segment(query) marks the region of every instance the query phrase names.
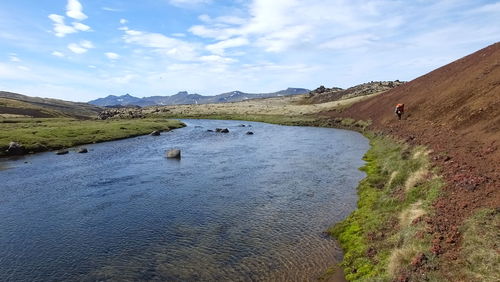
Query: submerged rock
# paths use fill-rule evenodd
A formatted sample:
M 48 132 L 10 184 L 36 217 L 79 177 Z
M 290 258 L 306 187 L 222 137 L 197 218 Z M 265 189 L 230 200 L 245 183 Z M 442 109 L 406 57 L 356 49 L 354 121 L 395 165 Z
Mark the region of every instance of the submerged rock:
M 167 150 L 166 157 L 169 158 L 173 158 L 180 159 L 181 157 L 181 150 L 177 149 L 173 149 L 168 151 Z
M 251 131 L 249 131 L 245 134 L 250 135 L 252 135 L 255 134 Z
M 57 151 L 56 150 L 56 155 L 64 155 L 69 153 L 70 152 L 66 149 L 62 149 Z

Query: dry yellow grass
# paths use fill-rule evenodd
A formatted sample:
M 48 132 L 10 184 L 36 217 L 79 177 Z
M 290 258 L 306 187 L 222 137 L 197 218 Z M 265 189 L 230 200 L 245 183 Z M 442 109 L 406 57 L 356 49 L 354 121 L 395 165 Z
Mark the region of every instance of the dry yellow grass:
M 417 185 L 425 179 L 429 172 L 427 168 L 428 167 L 423 167 L 418 170 L 410 175 L 405 183 L 405 191 L 409 191 L 409 190 Z
M 403 227 L 409 226 L 413 221 L 414 220 L 422 216 L 426 213 L 424 209 L 422 207 L 422 203 L 421 201 L 417 201 L 416 203 L 409 205 L 411 206 L 407 209 L 402 211 L 399 217 L 400 222 L 400 226 Z
M 262 99 L 254 99 L 240 102 L 213 104 L 185 105 L 177 105 L 157 107 L 153 107 L 145 109 L 145 113 L 153 113 L 158 110 L 173 116 L 179 116 L 190 115 L 194 116 L 221 115 L 271 115 L 294 116 L 314 114 L 340 107 L 344 107 L 359 101 L 379 94 L 373 94 L 365 96 L 330 102 L 319 104 L 309 104 L 305 105 L 301 103 L 305 95 L 298 95 L 272 98 Z

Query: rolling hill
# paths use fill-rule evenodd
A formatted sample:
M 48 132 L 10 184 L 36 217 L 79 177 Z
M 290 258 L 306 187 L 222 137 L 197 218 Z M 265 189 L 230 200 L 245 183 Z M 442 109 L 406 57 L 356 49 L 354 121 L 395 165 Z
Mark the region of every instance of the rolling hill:
M 460 229 L 465 219 L 469 218 L 479 210 L 487 208 L 495 210 L 500 206 L 500 149 L 500 43 L 496 43 L 485 48 L 384 93 L 362 101 L 342 111 L 330 111 L 324 115 L 333 118 L 349 118 L 372 121 L 371 129 L 394 136 L 413 145 L 425 145 L 429 150 L 429 156 L 435 166 L 439 167 L 441 173 L 446 182 L 442 195 L 434 204 L 436 215 L 428 218 L 429 232 L 433 237 L 432 252 L 441 256 L 450 262 L 460 257 Z M 402 121 L 395 118 L 394 107 L 397 103 L 404 103 L 406 112 Z
M 322 86 L 310 92 L 308 96 L 305 100 L 304 103 L 316 104 L 346 99 L 373 94 L 380 93 L 392 89 L 401 85 L 405 83 L 398 80 L 393 81 L 373 81 L 366 83 L 361 84 L 345 89 L 340 88 L 336 87 L 330 88 L 326 88 Z
M 98 107 L 85 103 L 72 102 L 55 99 L 32 97 L 15 93 L 0 91 L 0 117 L 35 117 L 40 118 L 63 117 L 86 118 L 96 117 L 97 115 L 102 109 Z

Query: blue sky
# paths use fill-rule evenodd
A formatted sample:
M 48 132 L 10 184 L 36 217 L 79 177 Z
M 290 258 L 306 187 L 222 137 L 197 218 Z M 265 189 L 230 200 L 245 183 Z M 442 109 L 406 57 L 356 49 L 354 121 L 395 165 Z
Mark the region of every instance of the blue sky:
M 373 80 L 410 80 L 500 40 L 500 1 L 460 0 L 366 0 L 237 0 L 233 1 L 201 0 L 55 0 L 45 1 L 23 0 L 0 0 L 0 90 L 11 91 L 33 96 L 56 98 L 75 101 L 87 101 L 112 94 L 119 95 L 129 93 L 135 96 L 171 95 L 184 90 L 205 95 L 211 95 L 237 90 L 248 92 L 271 92 L 290 87 L 316 88 L 320 85 L 346 87 Z

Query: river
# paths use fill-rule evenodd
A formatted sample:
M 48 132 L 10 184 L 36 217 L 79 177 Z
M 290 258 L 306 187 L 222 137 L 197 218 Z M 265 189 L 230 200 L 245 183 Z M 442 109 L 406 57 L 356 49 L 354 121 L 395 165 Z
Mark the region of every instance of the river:
M 0 166 L 8 168 L 0 171 L 0 281 L 27 281 L 95 280 L 218 281 L 301 281 L 312 280 L 341 259 L 341 252 L 335 242 L 322 233 L 330 226 L 346 217 L 356 206 L 356 186 L 365 174 L 357 169 L 363 165 L 362 157 L 369 147 L 368 140 L 356 132 L 323 128 L 283 126 L 252 122 L 203 120 L 184 120 L 188 127 L 164 133 L 159 137 L 145 136 L 87 146 L 89 154 L 70 153 L 61 156 L 48 152 L 12 159 L 0 159 Z M 165 151 L 172 148 L 182 149 L 182 160 L 165 159 Z M 228 134 L 206 131 L 217 127 L 230 129 Z M 250 130 L 255 135 L 245 135 Z

